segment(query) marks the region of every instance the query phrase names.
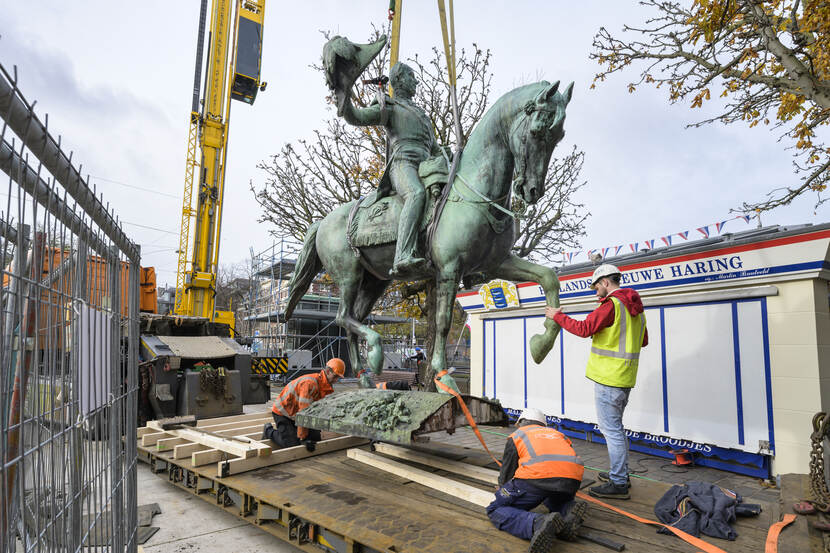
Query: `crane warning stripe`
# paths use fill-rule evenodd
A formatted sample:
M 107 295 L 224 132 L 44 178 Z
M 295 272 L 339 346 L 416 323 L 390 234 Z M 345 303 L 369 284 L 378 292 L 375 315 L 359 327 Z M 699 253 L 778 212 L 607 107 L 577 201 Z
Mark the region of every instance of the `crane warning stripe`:
M 252 372 L 259 374 L 275 374 L 286 373 L 288 369 L 288 361 L 287 357 L 252 357 Z

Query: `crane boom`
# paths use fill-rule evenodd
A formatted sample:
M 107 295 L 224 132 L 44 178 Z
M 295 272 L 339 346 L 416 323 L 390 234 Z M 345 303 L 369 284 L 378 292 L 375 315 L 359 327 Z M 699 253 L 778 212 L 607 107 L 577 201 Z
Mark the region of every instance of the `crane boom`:
M 261 54 L 265 0 L 211 0 L 210 27 L 204 97 L 199 111 L 199 84 L 207 0 L 202 1 L 196 72 L 194 80 L 194 101 L 190 117 L 176 290 L 175 312 L 182 315 L 195 316 L 232 323 L 232 316 L 214 310 L 219 248 L 230 115 L 230 100 L 235 99 L 252 105 L 260 86 Z M 197 183 L 196 207 L 193 207 L 193 187 Z M 195 222 L 191 243 L 190 230 L 192 218 Z

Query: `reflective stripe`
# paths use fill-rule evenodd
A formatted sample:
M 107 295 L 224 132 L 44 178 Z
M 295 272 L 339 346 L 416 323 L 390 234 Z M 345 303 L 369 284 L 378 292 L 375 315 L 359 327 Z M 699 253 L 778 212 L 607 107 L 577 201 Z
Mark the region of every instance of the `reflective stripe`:
M 307 404 L 307 405 L 312 403 L 315 401 L 312 399 L 310 399 L 302 397 L 300 398 L 298 398 L 298 403 L 303 404 Z
M 545 455 L 534 456 L 528 461 L 522 464 L 525 466 L 536 464 L 538 463 L 551 461 L 554 462 L 565 462 L 574 463 L 579 465 L 583 465 L 583 461 L 578 456 L 574 456 L 555 454 L 543 454 Z
M 639 351 L 636 353 L 618 352 L 611 350 L 607 350 L 592 346 L 591 348 L 591 352 L 598 355 L 603 356 L 622 359 L 631 360 L 638 360 L 640 355 Z
M 626 352 L 627 322 L 627 309 L 621 301 L 615 298 L 612 298 L 612 303 L 614 303 L 615 307 L 620 309 L 620 327 L 618 352 L 622 353 Z
M 290 417 L 290 416 L 283 408 L 281 404 L 275 401 L 272 408 L 272 411 L 276 410 L 279 414 L 283 416 Z
M 639 347 L 642 348 L 646 326 L 645 314 L 641 312 L 640 316 L 641 322 L 641 327 L 640 338 L 638 344 L 635 344 Z
M 523 430 L 517 429 L 514 434 L 521 440 L 525 447 L 528 453 L 532 458 L 537 457 L 534 448 L 533 448 L 529 438 Z

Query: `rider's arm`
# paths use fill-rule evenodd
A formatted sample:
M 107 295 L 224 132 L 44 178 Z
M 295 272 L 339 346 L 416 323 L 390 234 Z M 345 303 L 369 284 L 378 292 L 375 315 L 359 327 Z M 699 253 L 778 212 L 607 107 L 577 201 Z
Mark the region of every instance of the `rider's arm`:
M 347 99 L 344 106 L 343 116 L 347 123 L 358 126 L 382 125 L 385 123 L 383 114 L 380 104 L 376 103 L 364 108 L 355 108 L 350 99 Z

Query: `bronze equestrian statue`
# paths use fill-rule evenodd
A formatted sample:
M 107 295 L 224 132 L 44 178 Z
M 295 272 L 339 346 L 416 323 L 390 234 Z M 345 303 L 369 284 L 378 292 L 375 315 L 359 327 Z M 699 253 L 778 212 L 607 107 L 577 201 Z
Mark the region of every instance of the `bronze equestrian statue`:
M 365 198 L 339 206 L 321 220 L 310 225 L 292 277 L 285 315 L 288 319 L 316 275 L 324 268 L 342 292 L 336 323 L 347 331 L 351 364 L 358 373 L 362 368 L 358 339 L 365 339 L 368 347 L 367 364 L 378 375 L 382 369 L 383 354 L 380 335 L 363 323 L 391 280 L 418 280 L 434 278 L 437 286 L 436 332 L 431 367 L 436 373 L 446 368 L 446 344 L 453 304 L 462 276 L 481 273 L 490 278 L 538 282 L 544 289 L 547 306 L 559 306 L 559 282 L 553 270 L 510 254 L 517 234 L 511 208 L 511 193 L 517 193 L 526 203 L 534 203 L 544 195 L 545 179 L 553 150 L 564 135 L 565 112 L 572 95 L 573 82 L 561 93 L 558 83 L 541 82 L 522 86 L 502 96 L 485 114 L 470 135 L 452 183 L 446 183 L 449 161 L 436 144 L 431 123 L 423 111 L 412 102 L 417 80 L 409 67 L 399 63 L 389 72 L 395 98 L 380 94 L 375 104 L 361 110 L 351 105 L 350 92 L 355 81 L 385 44 L 385 37 L 369 45 L 356 44 L 337 36 L 325 45 L 323 59 L 328 83 L 335 96 L 339 115 L 353 125 L 384 125 L 388 135 L 387 166 L 377 190 Z M 560 329 L 551 319 L 544 319 L 544 332 L 531 338 L 531 355 L 540 364 L 552 347 Z M 449 186 L 444 207 L 434 222 L 435 208 L 444 186 Z

